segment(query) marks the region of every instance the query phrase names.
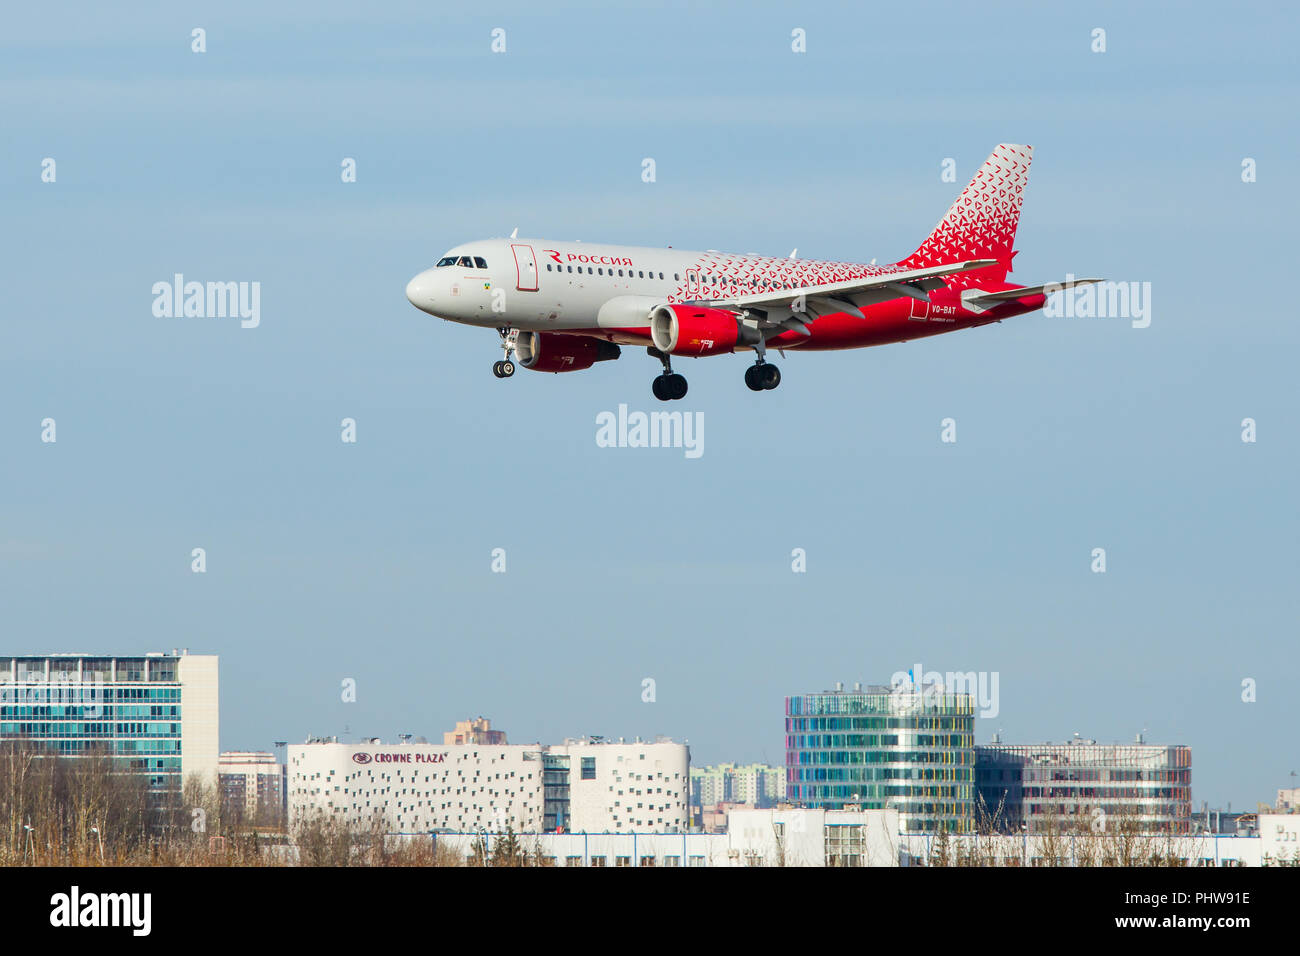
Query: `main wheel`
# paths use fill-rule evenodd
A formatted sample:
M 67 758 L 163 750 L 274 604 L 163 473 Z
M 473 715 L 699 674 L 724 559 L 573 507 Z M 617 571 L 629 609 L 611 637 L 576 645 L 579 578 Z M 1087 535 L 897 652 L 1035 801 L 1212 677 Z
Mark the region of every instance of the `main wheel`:
M 744 377 L 747 387 L 754 391 L 763 390 L 764 386 L 760 377 L 760 371 L 764 366 L 753 365 L 746 369 Z
M 501 367 L 501 377 L 505 378 L 510 377 L 515 373 L 515 367 L 513 362 L 509 360 L 506 360 L 500 363 Z
M 660 375 L 652 380 L 652 391 L 655 398 L 661 401 L 667 401 L 671 399 L 665 391 L 665 385 L 666 375 Z
M 759 367 L 762 373 L 760 379 L 763 388 L 768 390 L 774 389 L 780 384 L 781 376 L 779 368 L 773 364 L 766 364 Z
M 499 378 L 503 377 L 502 368 L 502 362 L 498 361 L 493 363 L 492 370 L 495 377 Z
M 680 400 L 686 396 L 688 389 L 688 384 L 686 379 L 681 375 L 675 373 L 668 376 L 665 391 L 670 400 Z

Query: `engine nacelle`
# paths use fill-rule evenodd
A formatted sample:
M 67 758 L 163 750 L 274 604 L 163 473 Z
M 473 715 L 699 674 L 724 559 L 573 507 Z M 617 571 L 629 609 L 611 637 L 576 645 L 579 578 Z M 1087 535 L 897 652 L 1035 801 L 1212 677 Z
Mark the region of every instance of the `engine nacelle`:
M 651 338 L 656 349 L 666 354 L 690 356 L 709 356 L 732 352 L 740 339 L 740 324 L 732 313 L 724 310 L 705 307 L 684 305 L 661 305 L 653 310 L 650 319 Z
M 620 352 L 619 347 L 612 343 L 588 337 L 546 332 L 521 332 L 516 337 L 515 354 L 519 364 L 524 368 L 537 371 L 557 373 L 589 369 L 596 362 L 618 359 Z

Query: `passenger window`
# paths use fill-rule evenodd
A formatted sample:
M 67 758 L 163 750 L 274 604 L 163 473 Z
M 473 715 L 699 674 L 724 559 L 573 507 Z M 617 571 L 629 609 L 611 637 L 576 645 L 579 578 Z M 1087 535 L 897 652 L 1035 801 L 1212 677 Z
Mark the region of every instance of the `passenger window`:
M 548 263 L 546 267 L 547 269 L 547 271 L 552 271 L 552 269 L 551 264 Z
M 618 276 L 622 278 L 624 273 L 622 269 L 621 269 L 618 270 Z
M 638 271 L 638 277 L 644 279 L 645 275 L 643 270 L 639 270 L 641 271 Z
M 674 274 L 674 281 L 680 281 L 680 279 L 679 274 L 675 273 Z M 660 277 L 662 278 L 662 273 Z
M 662 280 L 664 277 L 664 275 L 661 271 L 659 274 L 659 278 Z
M 573 268 L 570 264 L 567 268 L 568 268 L 568 272 L 571 274 L 573 272 Z

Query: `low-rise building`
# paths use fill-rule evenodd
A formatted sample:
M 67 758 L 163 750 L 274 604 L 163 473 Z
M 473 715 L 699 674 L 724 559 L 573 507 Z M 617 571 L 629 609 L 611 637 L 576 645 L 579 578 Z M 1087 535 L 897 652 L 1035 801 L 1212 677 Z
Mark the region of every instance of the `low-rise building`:
M 378 825 L 390 832 L 479 831 L 553 832 L 557 830 L 599 832 L 682 832 L 688 828 L 689 751 L 686 745 L 661 737 L 654 741 L 612 742 L 599 738 L 570 739 L 559 745 L 525 745 L 487 744 L 437 745 L 406 740 L 398 744 L 384 744 L 377 739 L 349 745 L 331 738 L 288 747 L 290 828 L 315 819 L 334 819 L 355 830 Z
M 1191 829 L 1191 750 L 1188 746 L 1146 744 L 1139 735 L 1134 744 L 1104 744 L 1078 738 L 1061 744 L 1007 744 L 997 741 L 975 747 L 975 772 L 980 828 L 1009 832 L 1122 827 L 1143 832 L 1189 833 Z

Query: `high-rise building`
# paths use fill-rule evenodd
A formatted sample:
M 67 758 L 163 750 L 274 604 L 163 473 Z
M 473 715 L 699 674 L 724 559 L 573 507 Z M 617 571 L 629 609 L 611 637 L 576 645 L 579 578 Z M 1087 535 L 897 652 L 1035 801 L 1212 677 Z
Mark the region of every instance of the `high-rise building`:
M 194 777 L 215 788 L 218 778 L 218 657 L 179 651 L 131 656 L 98 655 L 79 653 L 0 657 L 0 741 L 18 741 L 56 756 L 75 757 L 97 752 L 113 758 L 122 768 L 143 776 L 151 792 L 181 793 L 183 782 Z
M 503 745 L 507 743 L 505 731 L 491 730 L 491 721 L 481 716 L 475 719 L 457 722 L 454 730 L 444 733 L 444 746 L 455 746 L 468 744 Z
M 388 832 L 475 831 L 551 832 L 557 829 L 588 832 L 682 832 L 688 828 L 689 749 L 664 737 L 651 742 L 613 743 L 599 738 L 566 740 L 563 745 L 433 744 L 409 741 L 387 746 L 377 739 L 357 744 L 343 744 L 330 737 L 288 747 L 290 829 L 318 817 L 332 818 L 352 828 L 363 829 L 378 821 Z
M 1073 825 L 1105 832 L 1128 825 L 1142 832 L 1190 833 L 1191 826 L 1191 752 L 1189 747 L 1145 744 L 1140 735 L 1134 744 L 1099 744 L 1094 740 L 1075 739 L 1061 744 L 1006 744 L 999 741 L 976 747 L 976 779 L 981 827 L 1004 831 L 1037 833 Z
M 287 782 L 286 765 L 279 763 L 271 752 L 228 751 L 220 754 L 219 773 L 224 810 L 250 823 L 268 826 L 282 826 L 287 818 Z
M 763 764 L 735 765 L 728 762 L 691 770 L 692 807 L 700 811 L 725 803 L 741 804 L 757 808 L 769 808 L 786 800 L 786 776 L 784 767 L 774 767 Z
M 835 690 L 786 697 L 786 763 L 788 800 L 799 806 L 826 809 L 861 808 L 898 810 L 903 833 L 964 833 L 973 830 L 974 792 L 974 700 L 970 694 L 946 692 L 940 685 L 896 688 L 858 685 L 848 692 L 838 683 Z

